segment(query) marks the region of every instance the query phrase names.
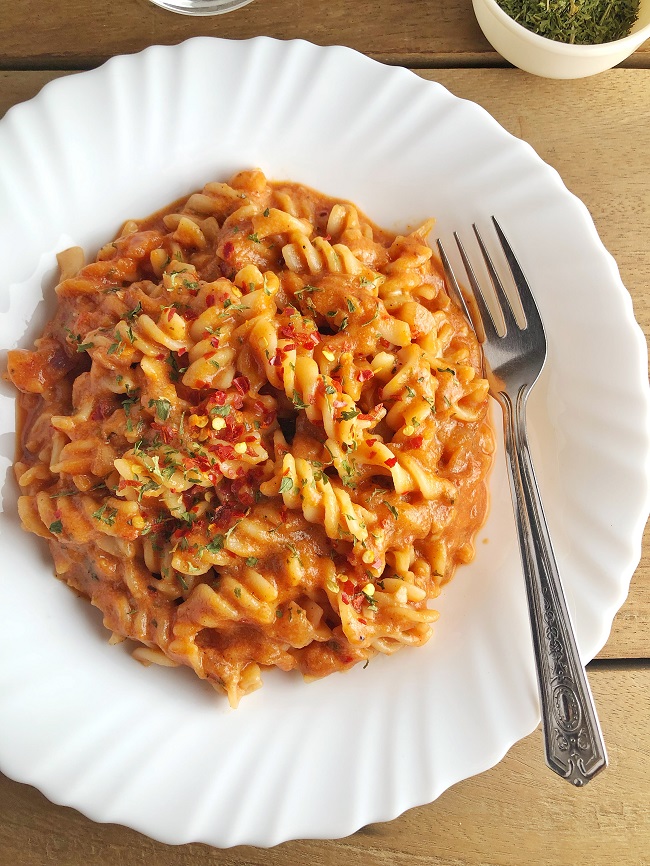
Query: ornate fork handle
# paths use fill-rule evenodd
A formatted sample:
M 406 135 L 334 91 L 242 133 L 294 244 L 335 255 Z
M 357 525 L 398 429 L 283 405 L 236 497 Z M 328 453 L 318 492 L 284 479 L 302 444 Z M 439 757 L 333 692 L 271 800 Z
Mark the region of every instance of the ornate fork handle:
M 529 607 L 541 707 L 546 760 L 551 769 L 577 786 L 582 786 L 607 765 L 607 755 L 586 675 L 579 655 L 540 497 L 528 444 L 525 415 L 525 409 L 529 388 L 525 386 L 517 393 L 514 407 L 508 394 L 502 391 L 498 398 L 503 410 L 507 462 Z

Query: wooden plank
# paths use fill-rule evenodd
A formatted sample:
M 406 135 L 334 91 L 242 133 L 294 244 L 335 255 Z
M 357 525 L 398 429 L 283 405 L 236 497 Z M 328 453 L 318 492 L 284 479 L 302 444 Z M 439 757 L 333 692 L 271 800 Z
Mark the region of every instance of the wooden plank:
M 0 777 L 0 863 L 7 866 L 60 866 L 104 866 L 109 863 L 124 866 L 179 866 L 190 863 L 194 866 L 334 866 L 566 866 L 650 865 L 650 758 L 647 747 L 648 695 L 650 691 L 650 667 L 639 669 L 592 671 L 590 676 L 609 750 L 610 767 L 585 789 L 575 790 L 545 768 L 539 731 L 514 746 L 498 766 L 447 791 L 435 803 L 414 809 L 392 822 L 368 826 L 347 839 L 336 841 L 300 841 L 286 843 L 270 850 L 243 847 L 222 851 L 198 844 L 170 848 L 123 827 L 95 824 L 72 809 L 51 805 L 37 790 Z
M 169 13 L 145 0 L 106 0 L 99 4 L 90 0 L 59 0 L 55 3 L 38 4 L 37 14 L 31 0 L 15 0 L 3 9 L 3 26 L 0 30 L 0 65 L 4 68 L 85 68 L 96 65 L 113 55 L 138 51 L 151 44 L 174 44 L 192 36 L 202 35 L 241 39 L 263 35 L 284 39 L 302 38 L 323 45 L 340 44 L 354 48 L 386 62 L 409 65 L 492 65 L 505 63 L 483 37 L 468 0 L 399 0 L 376 0 L 372 4 L 334 0 L 325 4 L 303 3 L 298 0 L 259 0 L 226 15 L 196 18 Z M 649 65 L 650 47 L 648 43 L 627 63 Z
M 604 243 L 618 261 L 622 277 L 632 296 L 637 317 L 646 335 L 650 335 L 650 297 L 646 288 L 650 283 L 650 250 L 646 241 L 650 234 L 650 211 L 647 206 L 647 185 L 645 181 L 650 150 L 650 127 L 645 113 L 637 108 L 645 105 L 650 87 L 650 70 L 615 70 L 598 77 L 559 84 L 510 70 L 430 70 L 419 73 L 426 78 L 439 81 L 460 97 L 472 99 L 487 109 L 506 129 L 528 141 L 546 161 L 558 170 L 569 188 L 588 205 Z M 615 621 L 610 638 L 599 657 L 610 658 L 638 658 L 650 655 L 650 537 L 646 535 L 642 560 L 632 583 L 629 597 Z M 32 97 L 46 82 L 62 73 L 48 71 L 0 72 L 0 116 L 11 104 Z M 571 124 L 559 123 L 557 118 L 572 117 Z

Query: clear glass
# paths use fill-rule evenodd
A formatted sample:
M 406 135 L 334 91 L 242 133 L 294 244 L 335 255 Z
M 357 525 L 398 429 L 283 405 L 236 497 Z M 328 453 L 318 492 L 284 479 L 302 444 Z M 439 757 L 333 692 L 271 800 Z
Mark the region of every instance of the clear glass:
M 150 0 L 156 5 L 169 11 L 187 15 L 205 16 L 221 14 L 235 10 L 246 5 L 253 0 Z

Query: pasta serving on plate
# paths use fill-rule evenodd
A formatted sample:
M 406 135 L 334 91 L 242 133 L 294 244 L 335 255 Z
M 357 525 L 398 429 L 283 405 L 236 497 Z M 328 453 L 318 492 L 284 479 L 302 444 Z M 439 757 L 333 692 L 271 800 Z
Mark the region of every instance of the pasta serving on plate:
M 137 641 L 134 656 L 144 663 L 185 664 L 227 695 L 232 705 L 260 685 L 261 668 L 275 666 L 315 678 L 429 639 L 437 613 L 427 606 L 458 565 L 473 559 L 473 537 L 485 518 L 493 439 L 486 417 L 488 386 L 482 375 L 480 349 L 472 330 L 447 294 L 439 264 L 426 240 L 433 221 L 402 237 L 378 229 L 354 207 L 295 183 L 269 182 L 261 171 L 244 171 L 226 183 L 213 183 L 145 220 L 129 222 L 89 265 L 77 248 L 61 254 L 57 312 L 32 351 L 10 351 L 7 375 L 20 391 L 22 426 L 16 472 L 21 491 L 19 509 L 24 528 L 48 539 L 58 576 L 98 607 L 115 638 Z

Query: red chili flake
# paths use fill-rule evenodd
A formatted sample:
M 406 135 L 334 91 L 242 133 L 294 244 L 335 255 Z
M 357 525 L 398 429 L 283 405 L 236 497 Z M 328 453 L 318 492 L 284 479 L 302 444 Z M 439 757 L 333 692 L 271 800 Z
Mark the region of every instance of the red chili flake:
M 384 338 L 380 338 L 378 341 L 379 345 L 380 345 L 385 348 L 389 348 L 391 344 L 389 341 Z
M 211 293 L 207 295 L 205 299 L 207 308 L 208 307 L 210 307 L 214 306 L 215 302 L 215 298 L 214 294 Z
M 356 376 L 357 380 L 361 382 L 367 381 L 374 376 L 374 372 L 370 369 L 362 369 L 357 371 Z
M 360 613 L 362 609 L 364 598 L 363 593 L 359 593 L 354 595 L 352 599 L 351 604 L 352 608 L 358 613 Z
M 280 338 L 291 339 L 295 339 L 296 334 L 294 326 L 290 324 L 280 326 L 278 331 L 278 335 Z
M 184 347 L 182 347 L 178 349 L 177 354 L 180 358 L 187 354 L 188 350 Z
M 204 471 L 208 471 L 211 467 L 210 461 L 206 455 L 197 455 L 193 458 L 196 465 L 200 470 Z
M 367 621 L 363 618 L 359 617 L 358 620 L 359 623 L 365 626 L 366 624 L 367 626 Z
M 423 444 L 424 438 L 422 435 L 412 437 L 408 440 L 411 448 L 421 448 Z
M 232 445 L 228 444 L 217 444 L 210 450 L 214 450 L 218 456 L 219 459 L 223 461 L 236 459 L 237 455 Z
M 280 356 L 280 352 L 279 350 L 269 361 L 270 365 L 276 367 L 281 367 L 281 366 L 283 362 Z
M 351 596 L 344 592 L 342 592 L 341 595 L 341 599 L 344 604 L 349 604 L 351 599 Z
M 204 356 L 204 357 L 207 361 L 216 355 L 216 351 L 210 351 L 206 352 Z
M 210 339 L 210 343 L 215 349 L 220 347 L 219 346 L 219 338 L 215 336 L 211 336 Z
M 233 408 L 239 410 L 243 407 L 244 401 L 243 396 L 238 393 L 230 393 L 230 401 Z
M 230 415 L 225 419 L 226 423 L 226 427 L 219 431 L 219 437 L 227 441 L 237 442 L 241 440 L 244 432 L 244 425 L 234 420 Z
M 227 241 L 223 247 L 223 257 L 228 260 L 232 255 L 234 251 L 234 245 L 231 241 Z
M 123 489 L 126 487 L 136 487 L 140 486 L 141 482 L 137 480 L 132 480 L 121 478 L 119 482 L 118 488 Z
M 282 347 L 281 351 L 285 353 L 287 352 L 296 350 L 296 344 L 294 343 L 289 343 Z
M 207 402 L 206 405 L 207 410 L 215 406 L 221 406 L 225 405 L 226 401 L 226 392 L 217 390 L 212 393 Z
M 232 493 L 243 507 L 247 508 L 253 505 L 255 500 L 254 490 L 253 489 L 249 479 L 246 477 L 239 477 L 233 481 L 231 487 Z
M 233 378 L 233 384 L 241 395 L 245 395 L 250 389 L 250 383 L 248 377 L 243 376 Z
M 369 457 L 374 458 L 378 455 L 377 454 L 376 449 L 372 448 L 369 453 Z
M 366 440 L 369 447 L 372 447 L 378 441 L 377 438 L 368 438 L 370 439 Z
M 176 432 L 174 428 L 170 425 L 166 424 L 162 424 L 158 422 L 154 421 L 150 426 L 159 432 L 165 444 L 170 444 L 173 440 Z
M 202 389 L 208 387 L 208 383 L 202 380 L 197 380 L 195 386 L 196 389 Z
M 391 468 L 395 466 L 397 462 L 397 458 L 395 457 L 391 457 L 384 461 L 385 465 Z
M 157 360 L 162 361 L 166 359 L 167 355 L 163 354 L 165 353 L 160 353 L 155 356 L 155 357 Z
M 343 592 L 351 596 L 355 594 L 355 586 L 350 579 L 341 584 L 341 588 Z
M 167 315 L 168 321 L 171 321 L 175 312 L 175 308 L 172 306 L 170 306 L 167 312 Z

